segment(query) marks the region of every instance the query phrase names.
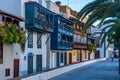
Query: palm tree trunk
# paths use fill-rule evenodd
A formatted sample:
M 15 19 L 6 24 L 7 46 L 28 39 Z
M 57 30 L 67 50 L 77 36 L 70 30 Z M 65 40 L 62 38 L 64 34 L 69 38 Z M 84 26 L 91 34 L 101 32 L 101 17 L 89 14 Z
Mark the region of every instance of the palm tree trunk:
M 120 73 L 120 45 L 119 47 L 119 75 Z

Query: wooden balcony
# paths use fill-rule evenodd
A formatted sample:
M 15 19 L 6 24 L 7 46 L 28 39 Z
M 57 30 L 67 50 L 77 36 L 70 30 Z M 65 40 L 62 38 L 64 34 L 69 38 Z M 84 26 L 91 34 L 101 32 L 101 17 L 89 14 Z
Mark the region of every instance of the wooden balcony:
M 26 29 L 39 32 L 44 33 L 48 33 L 53 32 L 54 26 L 54 13 L 49 10 L 45 8 L 39 4 L 35 2 L 29 2 L 25 3 L 25 16 L 26 22 L 25 23 Z
M 76 49 L 87 49 L 88 48 L 87 44 L 83 43 L 75 42 L 73 42 L 73 48 Z
M 80 29 L 74 28 L 74 33 L 76 34 L 80 34 L 81 30 Z

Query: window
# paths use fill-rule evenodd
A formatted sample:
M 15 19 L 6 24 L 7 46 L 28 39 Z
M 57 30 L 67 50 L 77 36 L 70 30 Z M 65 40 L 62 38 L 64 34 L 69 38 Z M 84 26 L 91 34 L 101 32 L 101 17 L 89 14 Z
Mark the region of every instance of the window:
M 62 35 L 62 45 L 65 45 L 65 41 L 66 37 L 65 35 Z
M 33 32 L 29 31 L 28 34 L 28 48 L 33 48 Z
M 4 63 L 3 62 L 3 45 L 4 44 L 0 43 L 0 64 Z
M 42 37 L 41 39 L 42 35 L 41 33 L 37 33 L 37 48 L 41 48 L 42 42 Z
M 10 76 L 10 69 L 5 69 L 5 74 L 6 78 L 8 76 Z
M 63 63 L 63 53 L 61 53 L 60 58 L 61 59 L 60 62 Z
M 84 55 L 85 59 L 87 58 L 87 54 L 85 49 L 85 57 Z
M 99 47 L 100 47 L 100 37 L 96 37 L 95 40 L 96 46 Z
M 77 52 L 77 61 L 81 60 L 80 59 L 80 54 L 81 53 Z

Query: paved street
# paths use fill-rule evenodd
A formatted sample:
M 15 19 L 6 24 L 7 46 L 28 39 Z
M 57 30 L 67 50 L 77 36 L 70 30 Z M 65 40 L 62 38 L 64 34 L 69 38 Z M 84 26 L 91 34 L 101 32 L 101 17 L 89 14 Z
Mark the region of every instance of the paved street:
M 117 59 L 113 61 L 115 62 L 111 62 L 111 60 L 104 61 L 96 63 L 86 66 L 85 66 L 81 68 L 76 69 L 61 75 L 51 79 L 49 80 L 120 80 L 120 75 L 118 73 L 118 60 Z

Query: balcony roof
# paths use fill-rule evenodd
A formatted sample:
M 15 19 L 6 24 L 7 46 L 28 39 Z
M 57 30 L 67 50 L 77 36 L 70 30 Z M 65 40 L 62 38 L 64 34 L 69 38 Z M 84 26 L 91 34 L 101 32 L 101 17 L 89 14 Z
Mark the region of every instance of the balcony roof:
M 51 12 L 52 14 L 56 14 L 57 13 L 53 12 L 50 10 L 46 8 L 38 3 L 34 1 L 30 1 L 25 3 L 26 4 L 34 4 L 39 6 L 45 10 Z
M 74 22 L 66 18 L 61 15 L 57 14 L 55 14 L 55 15 L 60 17 L 72 23 L 73 25 L 74 23 Z
M 14 18 L 18 19 L 17 20 L 23 21 L 25 20 L 21 17 L 15 15 L 2 10 L 0 10 L 0 14 L 1 14 Z

